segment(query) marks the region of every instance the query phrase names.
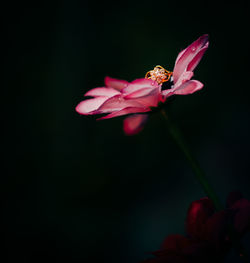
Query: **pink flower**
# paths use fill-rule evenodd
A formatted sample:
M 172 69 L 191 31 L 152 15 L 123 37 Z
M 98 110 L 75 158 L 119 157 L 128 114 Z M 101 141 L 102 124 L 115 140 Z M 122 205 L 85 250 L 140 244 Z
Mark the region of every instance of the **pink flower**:
M 107 119 L 124 115 L 133 114 L 125 118 L 123 127 L 126 134 L 129 135 L 135 134 L 141 131 L 147 119 L 147 112 L 149 112 L 160 104 L 164 103 L 169 96 L 175 95 L 184 95 L 191 94 L 199 90 L 203 87 L 202 83 L 196 80 L 191 80 L 193 75 L 193 71 L 197 66 L 208 47 L 208 35 L 203 35 L 185 49 L 181 51 L 177 57 L 174 68 L 173 73 L 166 70 L 160 66 L 156 66 L 154 70 L 150 71 L 146 74 L 146 78 L 137 79 L 129 83 L 129 82 L 108 77 L 105 78 L 105 86 L 92 89 L 84 95 L 92 98 L 84 100 L 76 106 L 76 111 L 81 115 L 108 114 L 105 116 L 98 119 Z M 162 84 L 169 80 L 172 82 L 171 88 L 166 90 L 162 90 Z

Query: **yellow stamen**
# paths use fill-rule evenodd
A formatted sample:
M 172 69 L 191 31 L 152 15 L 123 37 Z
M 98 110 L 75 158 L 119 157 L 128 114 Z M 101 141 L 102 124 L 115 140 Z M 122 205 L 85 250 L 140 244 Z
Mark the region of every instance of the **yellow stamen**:
M 155 81 L 159 84 L 161 84 L 168 81 L 172 75 L 172 72 L 168 71 L 161 66 L 160 65 L 156 65 L 153 70 L 147 72 L 145 76 L 145 78 L 154 80 Z

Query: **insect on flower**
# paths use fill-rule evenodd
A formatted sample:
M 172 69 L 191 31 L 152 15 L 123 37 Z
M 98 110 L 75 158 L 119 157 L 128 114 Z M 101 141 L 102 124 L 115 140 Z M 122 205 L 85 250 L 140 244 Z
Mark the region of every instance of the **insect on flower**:
M 123 80 L 105 77 L 105 86 L 92 89 L 87 92 L 84 96 L 91 97 L 82 101 L 76 106 L 76 111 L 80 114 L 85 115 L 108 114 L 98 119 L 107 119 L 124 115 L 129 115 L 124 120 L 123 126 L 125 134 L 132 135 L 141 131 L 147 119 L 147 113 L 160 104 L 166 102 L 167 98 L 173 95 L 184 95 L 191 94 L 203 88 L 203 85 L 200 81 L 191 79 L 193 76 L 193 71 L 199 63 L 209 45 L 208 39 L 208 35 L 203 35 L 179 53 L 176 59 L 173 72 L 169 71 L 158 65 L 154 67 L 154 69 L 147 72 L 144 78 L 137 79 L 131 82 Z M 171 89 L 163 89 L 162 84 L 167 81 L 171 81 Z

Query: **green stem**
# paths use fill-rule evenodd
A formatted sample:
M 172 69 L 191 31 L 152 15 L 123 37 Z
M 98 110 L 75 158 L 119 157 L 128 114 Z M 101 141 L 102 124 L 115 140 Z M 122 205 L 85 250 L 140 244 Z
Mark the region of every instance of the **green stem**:
M 212 187 L 209 183 L 203 171 L 196 160 L 191 153 L 180 131 L 177 126 L 175 126 L 169 118 L 165 111 L 162 109 L 161 111 L 163 116 L 166 121 L 168 128 L 170 134 L 185 156 L 192 168 L 197 180 L 198 180 L 206 194 L 213 202 L 216 209 L 217 210 L 222 210 L 223 207 L 220 202 L 215 192 Z

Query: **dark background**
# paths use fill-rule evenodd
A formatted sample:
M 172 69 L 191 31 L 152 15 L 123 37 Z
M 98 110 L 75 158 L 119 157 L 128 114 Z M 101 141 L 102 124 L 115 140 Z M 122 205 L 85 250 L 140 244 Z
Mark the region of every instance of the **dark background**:
M 210 35 L 210 48 L 195 71 L 195 78 L 204 83 L 204 90 L 189 96 L 177 96 L 170 106 L 171 117 L 183 131 L 188 142 L 223 203 L 231 190 L 239 190 L 249 199 L 250 108 L 249 103 L 249 27 L 248 23 L 249 9 L 245 1 L 230 1 L 226 3 L 198 2 L 148 1 L 100 2 L 63 0 L 58 2 L 48 1 L 30 3 L 21 1 L 8 3 L 8 7 L 3 8 L 4 22 L 3 43 L 7 44 L 1 53 L 5 58 L 3 79 L 7 81 L 3 88 L 2 105 L 3 153 L 2 194 L 2 227 L 5 245 L 2 262 L 122 262 L 138 262 L 148 257 L 148 252 L 157 250 L 166 235 L 174 233 L 184 234 L 184 225 L 187 208 L 191 202 L 205 195 L 184 158 L 171 140 L 159 115 L 152 115 L 143 132 L 133 137 L 124 136 L 122 129 L 122 118 L 96 122 L 95 118 L 78 115 L 74 109 L 87 90 L 102 85 L 105 75 L 130 81 L 144 76 L 146 72 L 159 64 L 172 71 L 178 52 L 206 32 Z M 227 262 L 238 262 L 233 254 Z

